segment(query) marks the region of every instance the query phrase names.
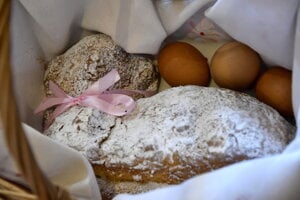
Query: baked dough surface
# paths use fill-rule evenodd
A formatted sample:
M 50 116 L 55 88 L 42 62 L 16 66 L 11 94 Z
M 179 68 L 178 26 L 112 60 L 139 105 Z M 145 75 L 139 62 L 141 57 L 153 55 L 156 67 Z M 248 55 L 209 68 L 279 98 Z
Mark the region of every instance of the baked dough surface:
M 273 109 L 248 95 L 224 89 L 193 86 L 186 86 L 168 89 L 148 98 L 138 99 L 136 108 L 130 115 L 122 117 L 114 117 L 90 108 L 80 107 L 74 107 L 57 117 L 45 134 L 54 139 L 79 151 L 88 158 L 94 167 L 96 174 L 115 181 L 127 181 L 167 183 L 171 184 L 180 182 L 195 175 L 246 159 L 251 159 L 280 153 L 292 138 L 296 129 L 291 125 Z

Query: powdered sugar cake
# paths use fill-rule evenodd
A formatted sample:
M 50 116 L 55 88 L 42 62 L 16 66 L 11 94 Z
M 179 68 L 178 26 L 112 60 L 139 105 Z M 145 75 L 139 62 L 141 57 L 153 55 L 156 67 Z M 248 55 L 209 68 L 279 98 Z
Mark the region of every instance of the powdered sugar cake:
M 121 78 L 119 82 L 115 84 L 113 88 L 131 89 L 138 90 L 148 90 L 155 91 L 158 89 L 159 77 L 152 60 L 142 56 L 130 54 L 126 52 L 116 44 L 113 41 L 109 36 L 102 34 L 95 34 L 90 36 L 85 37 L 69 49 L 63 54 L 52 59 L 47 66 L 45 74 L 45 79 L 44 83 L 47 94 L 50 94 L 48 83 L 51 80 L 62 88 L 67 93 L 72 96 L 80 95 L 85 90 L 93 83 L 113 69 L 117 69 Z
M 51 95 L 51 91 L 49 89 L 49 82 L 50 80 L 56 84 L 70 96 L 78 96 L 91 85 L 113 69 L 116 69 L 120 75 L 120 80 L 110 89 L 126 89 L 148 91 L 157 91 L 159 84 L 159 75 L 151 59 L 144 56 L 130 54 L 126 52 L 119 46 L 108 36 L 104 34 L 95 34 L 83 38 L 64 53 L 52 59 L 46 67 L 44 79 L 44 83 L 46 95 Z M 51 113 L 53 109 L 49 109 L 44 116 L 44 120 L 48 119 L 49 113 Z M 143 96 L 139 94 L 133 95 L 133 98 L 137 99 Z
M 274 154 L 280 153 L 292 138 L 296 129 L 291 125 L 273 109 L 248 95 L 224 89 L 193 86 L 185 86 L 168 89 L 152 97 L 139 99 L 135 111 L 129 115 L 122 117 L 114 117 L 93 109 L 84 107 L 74 107 L 57 117 L 45 134 L 54 139 L 77 150 L 87 157 L 93 165 L 96 173 L 114 181 L 134 181 L 141 182 L 178 183 L 192 176 L 218 168 L 241 160 L 257 158 Z

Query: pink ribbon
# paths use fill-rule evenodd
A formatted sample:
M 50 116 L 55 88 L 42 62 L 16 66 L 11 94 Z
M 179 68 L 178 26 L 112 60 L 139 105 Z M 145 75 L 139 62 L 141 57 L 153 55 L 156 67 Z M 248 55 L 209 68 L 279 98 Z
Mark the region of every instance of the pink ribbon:
M 40 105 L 36 108 L 35 113 L 39 113 L 53 106 L 58 105 L 53 112 L 49 117 L 45 125 L 47 129 L 54 119 L 61 114 L 71 107 L 77 105 L 94 108 L 109 114 L 117 116 L 122 116 L 128 114 L 134 110 L 135 104 L 134 99 L 126 94 L 130 94 L 139 93 L 149 97 L 155 93 L 151 91 L 127 90 L 114 90 L 106 91 L 113 85 L 120 80 L 120 76 L 116 70 L 112 70 L 107 74 L 89 87 L 87 90 L 77 97 L 73 97 L 68 95 L 54 83 L 51 80 L 49 83 L 49 88 L 52 93 L 50 97 L 45 98 Z

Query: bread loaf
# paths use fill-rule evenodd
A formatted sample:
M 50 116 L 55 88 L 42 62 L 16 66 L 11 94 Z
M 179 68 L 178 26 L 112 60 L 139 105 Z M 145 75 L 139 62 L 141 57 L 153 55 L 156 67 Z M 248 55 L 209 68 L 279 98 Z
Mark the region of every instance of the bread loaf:
M 211 88 L 195 86 L 185 86 L 172 88 L 159 93 L 153 97 L 138 99 L 136 108 L 130 115 L 122 117 L 114 117 L 93 109 L 84 107 L 73 107 L 58 117 L 45 134 L 57 141 L 73 148 L 85 155 L 93 165 L 96 173 L 110 180 L 119 181 L 155 182 L 172 184 L 180 182 L 198 174 L 219 168 L 223 166 L 243 160 L 257 158 L 274 154 L 280 153 L 292 138 L 296 129 L 291 125 L 273 109 L 248 95 L 225 89 Z

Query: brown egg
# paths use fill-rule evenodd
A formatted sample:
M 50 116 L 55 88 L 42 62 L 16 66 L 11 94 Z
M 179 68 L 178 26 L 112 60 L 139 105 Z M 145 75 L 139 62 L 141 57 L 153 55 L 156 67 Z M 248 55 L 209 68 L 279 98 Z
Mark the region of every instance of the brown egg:
M 256 52 L 246 45 L 239 42 L 229 42 L 219 48 L 215 53 L 212 59 L 211 64 L 211 74 L 213 79 L 218 86 L 235 90 L 244 90 L 250 87 L 255 80 L 259 73 L 261 64 L 261 60 L 259 56 Z
M 255 90 L 257 98 L 263 102 L 271 106 L 277 110 L 282 114 L 286 116 L 293 116 L 292 101 L 292 93 L 291 95 L 292 87 L 292 81 L 291 79 L 292 75 L 291 71 L 281 67 L 272 67 L 262 74 L 259 78 L 256 84 Z
M 167 45 L 159 52 L 158 57 L 158 65 L 159 71 L 161 75 L 167 83 L 171 86 L 189 85 L 193 85 L 208 86 L 210 79 L 209 68 L 207 60 L 201 53 L 201 52 L 191 45 L 187 43 L 183 42 L 175 42 Z

